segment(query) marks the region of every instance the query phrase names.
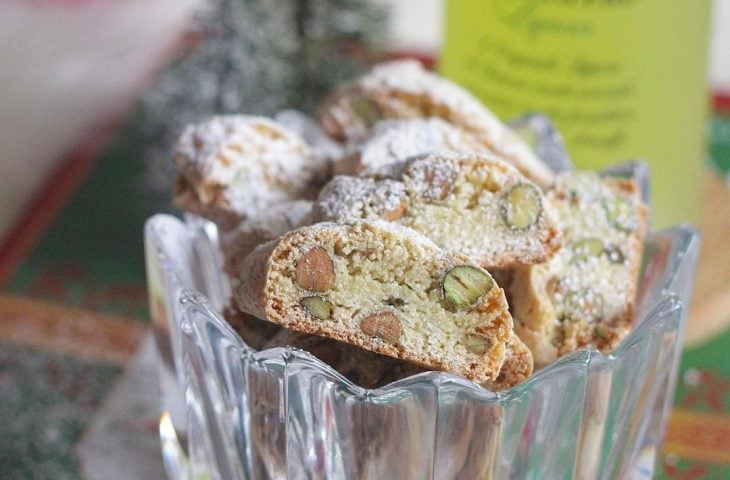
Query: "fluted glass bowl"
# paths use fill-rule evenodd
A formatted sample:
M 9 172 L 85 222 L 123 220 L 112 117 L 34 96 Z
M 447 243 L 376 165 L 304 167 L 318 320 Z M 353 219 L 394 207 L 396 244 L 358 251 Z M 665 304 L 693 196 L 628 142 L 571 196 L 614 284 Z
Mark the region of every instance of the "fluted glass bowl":
M 684 226 L 653 233 L 647 239 L 641 276 L 636 328 L 610 356 L 586 349 L 567 355 L 510 390 L 494 394 L 459 376 L 441 372 L 425 372 L 372 391 L 357 386 L 311 355 L 295 348 L 277 348 L 256 352 L 246 345 L 220 315 L 228 295 L 226 282 L 220 272 L 214 225 L 191 217 L 185 223 L 168 215 L 156 215 L 148 221 L 145 233 L 150 300 L 159 353 L 163 398 L 160 431 L 166 468 L 170 479 L 490 479 L 597 479 L 650 478 L 671 405 L 699 243 L 695 229 Z

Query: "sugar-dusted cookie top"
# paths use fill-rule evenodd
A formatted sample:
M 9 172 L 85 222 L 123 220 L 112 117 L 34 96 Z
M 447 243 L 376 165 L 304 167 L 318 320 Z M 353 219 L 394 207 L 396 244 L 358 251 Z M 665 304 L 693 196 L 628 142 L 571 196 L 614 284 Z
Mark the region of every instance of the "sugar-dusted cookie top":
M 467 254 L 483 266 L 491 268 L 539 263 L 548 260 L 561 245 L 561 237 L 556 227 L 551 205 L 546 201 L 540 189 L 507 163 L 487 154 L 459 154 L 451 152 L 438 152 L 390 165 L 388 178 L 350 177 L 338 176 L 323 188 L 313 208 L 313 220 L 341 222 L 356 219 L 383 219 L 409 227 L 428 237 L 442 248 Z
M 475 152 L 487 151 L 471 134 L 437 117 L 400 120 L 383 120 L 374 125 L 367 138 L 359 142 L 350 143 L 346 154 L 341 161 L 335 164 L 335 174 L 352 175 L 364 172 L 371 174 L 385 174 L 390 164 L 435 151 Z
M 502 157 L 514 165 L 529 178 L 542 187 L 552 184 L 555 175 L 534 153 L 524 141 L 506 126 L 490 111 L 470 93 L 456 84 L 425 69 L 419 62 L 412 60 L 400 60 L 377 65 L 368 73 L 334 92 L 323 108 L 321 120 L 326 131 L 336 138 L 349 141 L 365 139 L 374 123 L 383 119 L 402 119 L 432 117 L 439 117 L 472 134 L 485 148 Z
M 179 173 L 175 194 L 175 202 L 178 207 L 199 214 L 216 222 L 224 229 L 229 229 L 244 219 L 283 201 L 295 200 L 312 196 L 311 185 L 321 174 L 322 162 L 315 159 L 306 143 L 298 136 L 271 120 L 261 117 L 241 115 L 214 116 L 200 124 L 188 126 L 179 137 L 175 150 L 174 161 Z
M 278 203 L 249 217 L 234 228 L 221 234 L 220 243 L 224 258 L 224 270 L 231 275 L 238 275 L 240 265 L 245 257 L 259 245 L 274 239 L 290 231 L 305 225 L 308 221 L 312 206 L 312 202 L 307 200 L 298 200 Z
M 260 246 L 247 257 L 242 266 L 235 300 L 242 310 L 294 330 L 327 337 L 436 370 L 450 371 L 478 382 L 496 379 L 504 359 L 505 345 L 512 331 L 512 322 L 502 290 L 487 272 L 462 255 L 445 252 L 423 236 L 407 228 L 392 223 L 362 221 L 346 224 L 321 223 L 300 228 L 276 240 Z
M 644 239 L 647 228 L 647 209 L 641 200 L 636 182 L 627 179 L 603 178 L 592 172 L 562 173 L 547 197 L 557 212 L 557 223 L 565 238 L 565 246 L 547 263 L 515 269 L 510 290 L 511 305 L 516 321 L 516 331 L 532 351 L 537 366 L 542 366 L 562 355 L 583 347 L 592 346 L 604 351 L 610 350 L 628 333 L 631 327 Z
M 320 187 L 331 178 L 333 167 L 344 156 L 344 149 L 342 145 L 327 135 L 317 120 L 300 111 L 292 109 L 286 109 L 276 113 L 273 119 L 285 128 L 301 137 L 307 144 L 318 167 L 319 174 L 315 180 L 315 185 Z

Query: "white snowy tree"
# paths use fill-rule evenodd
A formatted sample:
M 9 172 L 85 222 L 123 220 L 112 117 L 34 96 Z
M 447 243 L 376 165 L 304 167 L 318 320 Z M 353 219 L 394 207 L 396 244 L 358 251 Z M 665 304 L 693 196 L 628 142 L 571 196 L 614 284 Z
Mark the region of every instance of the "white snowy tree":
M 359 73 L 375 59 L 386 21 L 386 11 L 367 0 L 304 0 L 282 1 L 260 0 L 211 0 L 207 8 L 196 14 L 194 35 L 198 40 L 190 51 L 164 72 L 143 98 L 139 125 L 144 138 L 148 170 L 148 183 L 157 188 L 168 189 L 173 177 L 170 154 L 174 140 L 183 127 L 213 114 L 230 113 L 244 113 L 270 115 L 283 108 L 297 108 L 313 114 L 324 96 L 338 83 Z

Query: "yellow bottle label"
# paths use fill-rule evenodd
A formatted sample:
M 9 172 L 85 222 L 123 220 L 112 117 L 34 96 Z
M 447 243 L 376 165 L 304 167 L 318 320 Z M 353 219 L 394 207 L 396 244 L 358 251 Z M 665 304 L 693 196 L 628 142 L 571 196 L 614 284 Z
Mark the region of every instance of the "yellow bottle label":
M 527 112 L 542 111 L 551 117 L 563 135 L 569 152 L 578 168 L 596 169 L 630 159 L 644 158 L 651 167 L 654 226 L 661 227 L 696 219 L 700 171 L 705 159 L 707 98 L 705 81 L 710 0 L 448 0 L 446 10 L 446 38 L 439 66 L 441 73 L 467 88 L 499 116 L 508 119 Z

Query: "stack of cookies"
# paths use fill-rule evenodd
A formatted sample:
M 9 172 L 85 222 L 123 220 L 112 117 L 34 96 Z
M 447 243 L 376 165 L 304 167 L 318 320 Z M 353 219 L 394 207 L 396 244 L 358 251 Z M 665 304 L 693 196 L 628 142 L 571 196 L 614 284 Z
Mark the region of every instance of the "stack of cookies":
M 290 111 L 279 121 L 244 115 L 219 116 L 187 128 L 180 137 L 174 160 L 179 172 L 174 202 L 181 208 L 217 223 L 233 296 L 226 317 L 250 346 L 257 349 L 288 345 L 305 349 L 365 388 L 376 387 L 427 369 L 453 372 L 495 391 L 510 388 L 560 356 L 580 348 L 593 347 L 605 352 L 615 347 L 631 328 L 647 214 L 635 181 L 601 176 L 590 172 L 553 172 L 525 141 L 464 89 L 422 68 L 416 61 L 399 61 L 380 65 L 334 92 L 322 108 L 321 123 Z

